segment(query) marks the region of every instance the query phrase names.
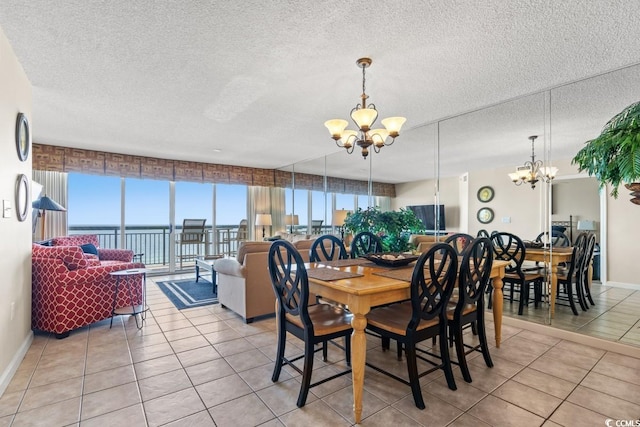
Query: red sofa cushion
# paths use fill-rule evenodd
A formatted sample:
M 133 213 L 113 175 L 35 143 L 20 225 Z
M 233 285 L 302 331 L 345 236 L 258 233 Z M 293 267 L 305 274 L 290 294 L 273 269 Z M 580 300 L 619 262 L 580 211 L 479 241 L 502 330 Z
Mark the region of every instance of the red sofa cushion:
M 33 244 L 32 247 L 32 253 L 34 257 L 48 258 L 53 259 L 60 259 L 70 272 L 81 268 L 86 268 L 89 264 L 82 249 L 78 246 L 67 246 L 49 247 Z

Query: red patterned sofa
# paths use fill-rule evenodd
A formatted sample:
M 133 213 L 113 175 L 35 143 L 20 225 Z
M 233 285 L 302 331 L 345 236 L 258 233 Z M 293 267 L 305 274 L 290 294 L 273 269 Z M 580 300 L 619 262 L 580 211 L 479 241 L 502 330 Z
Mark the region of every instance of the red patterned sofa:
M 99 250 L 99 259 L 83 252 L 80 246 L 44 246 L 32 244 L 32 329 L 55 333 L 58 338 L 65 338 L 71 330 L 111 317 L 116 281 L 110 272 L 133 268 L 143 268 L 144 264 L 131 262 L 132 253 L 127 255 L 120 250 Z M 131 306 L 127 285 L 132 285 L 134 304 L 139 305 L 142 299 L 141 275 L 122 277 L 117 298 L 116 308 Z M 121 257 L 127 261 L 103 258 Z
M 76 235 L 57 237 L 51 239 L 51 246 L 78 246 L 89 243 L 94 245 L 98 250 L 98 259 L 105 264 L 104 261 L 132 262 L 133 258 L 133 251 L 124 249 L 103 249 L 99 248 L 99 243 L 97 235 L 89 234 L 85 234 L 83 235 Z

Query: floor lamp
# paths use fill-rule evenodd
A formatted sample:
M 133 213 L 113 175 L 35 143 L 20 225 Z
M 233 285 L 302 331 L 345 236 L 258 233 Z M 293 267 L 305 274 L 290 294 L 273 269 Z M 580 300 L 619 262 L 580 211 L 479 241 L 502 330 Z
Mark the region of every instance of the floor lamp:
M 257 214 L 256 216 L 256 220 L 255 224 L 258 226 L 262 226 L 262 236 L 264 241 L 265 235 L 265 226 L 270 226 L 272 225 L 272 221 L 271 214 Z
M 294 226 L 300 225 L 299 224 L 299 215 L 290 214 L 285 216 L 285 225 L 286 225 L 290 226 L 290 234 L 294 234 Z
M 351 211 L 342 209 L 343 210 L 337 210 L 333 211 L 332 220 L 332 222 L 333 226 L 337 226 L 338 227 L 341 234 L 341 239 L 343 243 L 344 241 L 344 223 L 348 214 L 352 212 Z
M 41 222 L 41 239 L 45 241 L 45 215 L 46 211 L 60 211 L 64 212 L 67 210 L 65 208 L 50 198 L 45 195 L 32 202 L 32 209 L 39 209 L 39 215 Z

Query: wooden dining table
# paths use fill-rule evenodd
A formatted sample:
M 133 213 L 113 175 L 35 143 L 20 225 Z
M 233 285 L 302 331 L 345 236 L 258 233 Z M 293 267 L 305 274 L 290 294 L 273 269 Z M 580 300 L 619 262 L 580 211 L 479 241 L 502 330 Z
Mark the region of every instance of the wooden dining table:
M 353 392 L 353 405 L 355 422 L 359 424 L 361 420 L 366 352 L 366 344 L 365 329 L 367 325 L 366 315 L 372 307 L 404 300 L 410 299 L 410 279 L 406 280 L 390 277 L 384 275 L 389 269 L 373 265 L 360 259 L 307 264 L 310 291 L 331 300 L 347 305 L 353 316 L 351 323 L 353 330 L 351 338 L 351 357 Z M 490 277 L 493 279 L 493 310 L 496 346 L 500 348 L 503 303 L 502 280 L 505 273 L 506 261 L 494 261 Z M 331 278 L 331 271 L 320 271 L 318 270 L 333 269 L 353 277 L 342 278 L 338 277 Z
M 557 290 L 557 276 L 559 264 L 571 261 L 573 247 L 555 247 L 551 249 L 539 248 L 526 248 L 525 253 L 525 260 L 545 263 L 549 268 L 551 273 L 550 288 L 549 292 L 550 298 L 550 315 L 552 319 L 555 315 L 555 305 Z

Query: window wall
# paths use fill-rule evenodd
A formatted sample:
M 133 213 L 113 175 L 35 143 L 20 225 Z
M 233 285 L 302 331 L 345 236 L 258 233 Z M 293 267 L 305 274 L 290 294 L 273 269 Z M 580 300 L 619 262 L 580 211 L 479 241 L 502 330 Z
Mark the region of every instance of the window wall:
M 330 225 L 331 217 L 331 212 L 330 207 L 331 203 L 330 199 L 330 195 L 322 191 L 310 191 L 311 203 L 311 210 L 312 214 L 311 216 L 313 221 L 322 221 L 322 225 L 321 229 L 323 232 L 327 229 L 326 226 Z
M 212 184 L 112 177 L 74 173 L 69 173 L 68 186 L 68 222 L 70 234 L 97 234 L 102 248 L 124 248 L 133 250 L 144 263 L 159 271 L 173 271 L 180 268 L 179 256 L 183 254 L 182 261 L 187 261 L 186 267 L 191 268 L 196 255 L 214 254 L 223 250 L 222 237 L 227 236 L 225 253 L 237 248 L 238 242 L 230 244 L 228 240 L 230 236 L 237 236 L 240 223 L 247 220 L 247 185 Z M 179 235 L 184 219 L 205 219 L 206 235 L 204 244 L 179 248 Z
M 101 247 L 120 247 L 121 201 L 121 178 L 116 177 L 68 173 L 68 201 L 67 205 L 68 223 L 73 234 L 99 234 Z

